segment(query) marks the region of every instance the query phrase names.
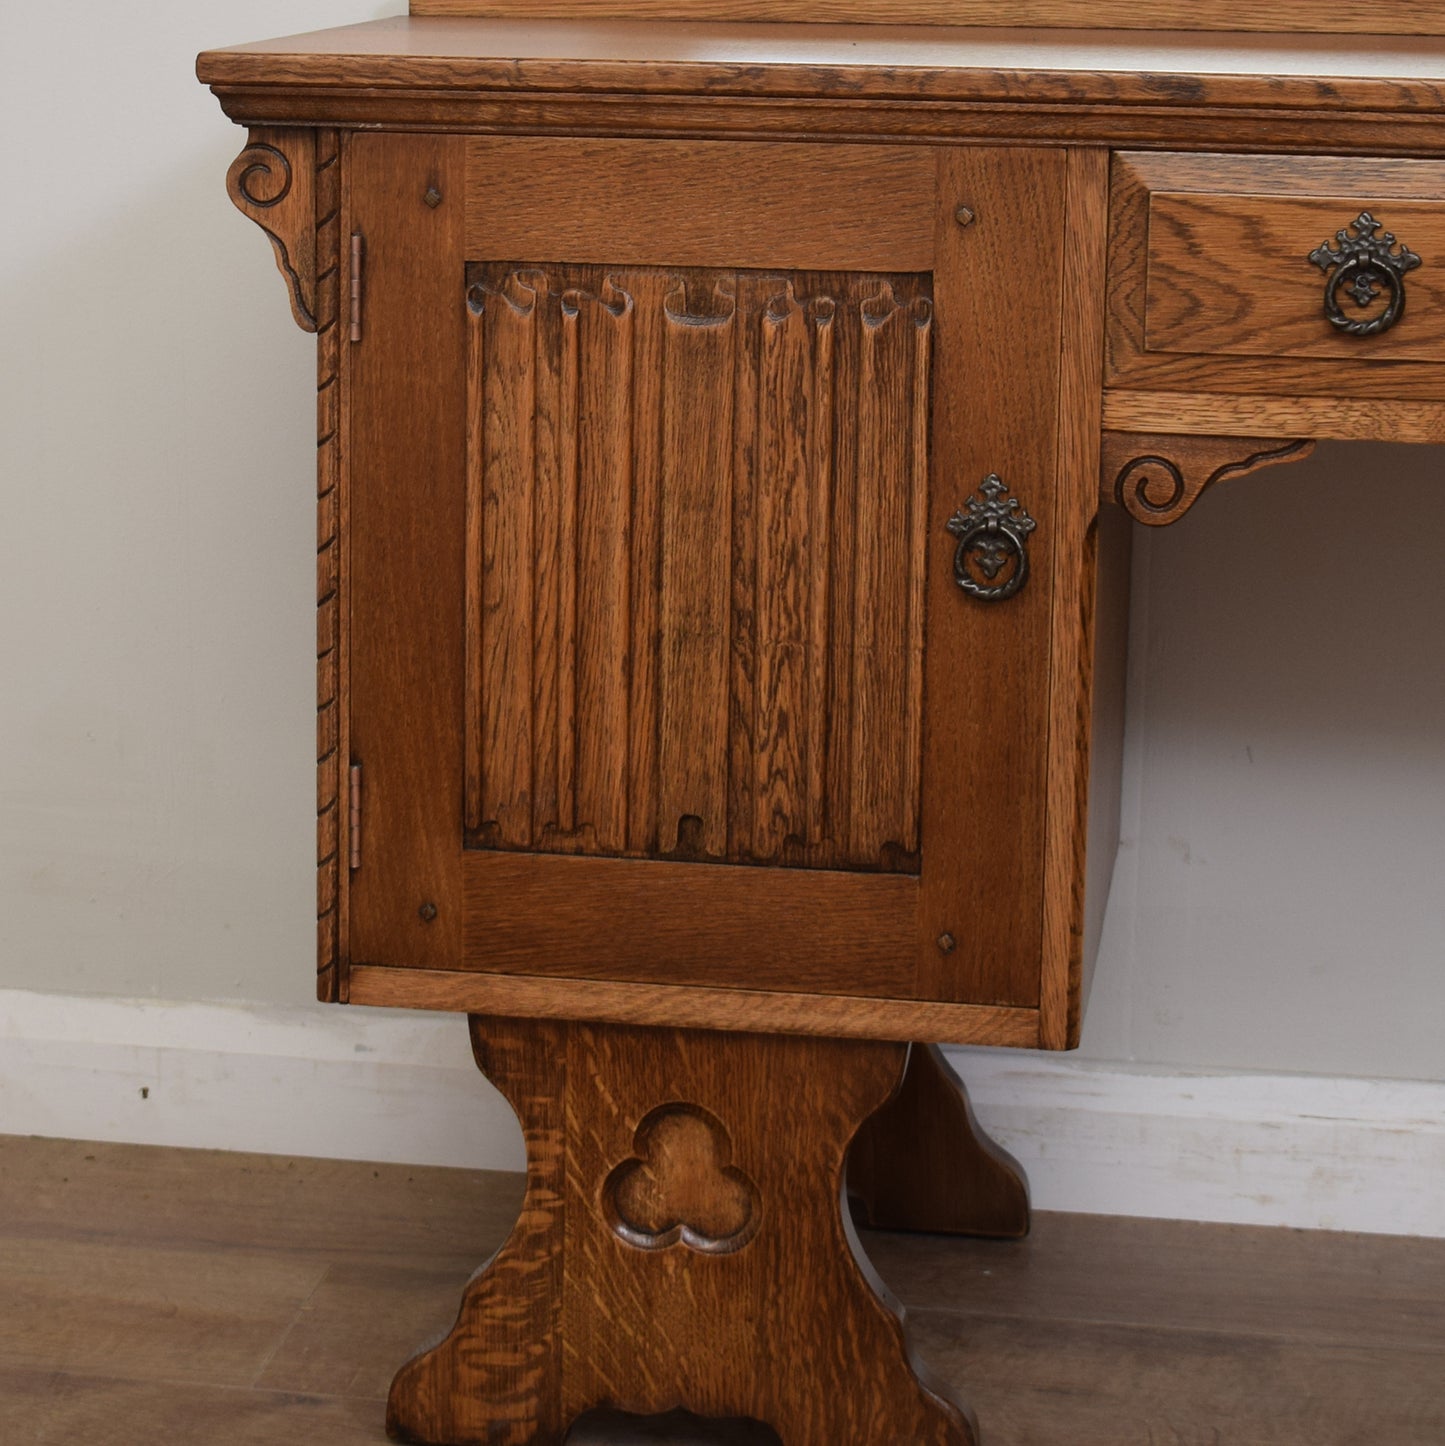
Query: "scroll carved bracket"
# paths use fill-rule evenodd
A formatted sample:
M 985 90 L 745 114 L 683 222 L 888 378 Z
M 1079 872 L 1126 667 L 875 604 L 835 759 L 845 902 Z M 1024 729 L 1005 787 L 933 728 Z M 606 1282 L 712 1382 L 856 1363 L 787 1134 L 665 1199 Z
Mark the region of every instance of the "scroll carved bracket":
M 1211 486 L 1225 479 L 1241 477 L 1273 465 L 1303 460 L 1313 452 L 1314 440 L 1250 438 L 1111 432 L 1104 432 L 1101 456 L 1101 492 L 1104 500 L 1120 504 L 1136 522 L 1153 527 L 1169 525 L 1182 518 Z
M 317 241 L 320 222 L 316 207 L 317 181 L 316 135 L 310 128 L 255 127 L 250 130 L 248 143 L 227 172 L 227 191 L 236 207 L 264 230 L 273 245 L 277 266 L 287 284 L 293 316 L 300 327 L 309 333 L 318 331 L 318 274 Z

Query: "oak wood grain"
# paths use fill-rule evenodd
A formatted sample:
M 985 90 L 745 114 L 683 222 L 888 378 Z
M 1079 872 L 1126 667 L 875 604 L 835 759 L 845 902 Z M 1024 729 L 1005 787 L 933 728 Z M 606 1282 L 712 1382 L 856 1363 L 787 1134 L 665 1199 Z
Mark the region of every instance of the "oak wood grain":
M 866 996 L 907 997 L 915 994 L 914 934 L 919 903 L 918 878 L 900 874 L 775 868 L 479 850 L 467 852 L 462 864 L 466 925 L 454 968 L 638 982 L 827 991 Z
M 351 957 L 402 959 L 444 968 L 460 955 L 463 923 L 459 840 L 463 767 L 463 661 L 461 648 L 436 645 L 464 628 L 465 504 L 466 483 L 463 412 L 467 314 L 461 297 L 464 159 L 460 138 L 355 136 L 348 146 L 349 224 L 365 238 L 365 339 L 346 346 L 351 404 L 351 604 L 350 608 L 352 761 L 363 765 L 364 857 L 351 882 Z M 430 186 L 444 197 L 435 208 L 422 199 Z M 434 806 L 439 797 L 452 805 L 445 813 Z
M 246 146 L 227 171 L 227 191 L 234 205 L 263 229 L 271 242 L 277 267 L 286 284 L 294 320 L 305 332 L 318 331 L 318 216 L 316 195 L 319 166 L 316 135 L 307 129 L 258 127 L 251 129 Z
M 1445 356 L 1440 323 L 1445 307 L 1445 285 L 1437 259 L 1445 255 L 1445 167 L 1434 168 L 1433 188 L 1443 201 L 1360 200 L 1361 191 L 1308 199 L 1155 193 L 1151 199 L 1151 240 L 1146 298 L 1145 346 L 1148 352 L 1285 357 L 1440 362 Z M 1403 280 L 1407 306 L 1400 322 L 1375 336 L 1348 336 L 1329 325 L 1321 303 L 1322 271 L 1308 259 L 1313 251 L 1344 231 L 1365 211 L 1412 251 L 1433 259 Z M 1222 285 L 1218 260 L 1236 246 L 1242 224 L 1251 230 L 1259 260 Z M 1357 319 L 1380 316 L 1386 299 L 1383 295 Z
M 868 72 L 829 77 L 821 99 L 811 70 L 786 70 L 754 95 L 751 68 L 721 67 L 719 77 L 680 68 L 671 89 L 651 90 L 649 67 L 636 67 L 611 86 L 593 86 L 607 67 L 543 66 L 538 88 L 457 84 L 450 63 L 437 69 L 418 64 L 423 77 L 390 86 L 356 80 L 329 85 L 317 74 L 286 85 L 260 83 L 213 86 L 223 110 L 240 125 L 347 125 L 383 130 L 451 130 L 497 134 L 601 134 L 658 139 L 794 140 L 801 132 L 824 144 L 993 142 L 1025 145 L 1094 144 L 1133 150 L 1147 145 L 1173 151 L 1192 146 L 1306 154 L 1318 152 L 1321 124 L 1329 124 L 1331 152 L 1379 156 L 1428 154 L 1437 144 L 1433 115 L 1445 102 L 1445 83 L 1395 83 L 1350 102 L 1351 82 L 1250 77 L 1235 103 L 1205 101 L 1215 87 L 1206 77 L 1088 75 L 1043 71 L 985 75 L 987 84 L 961 85 L 952 71 L 940 78 L 941 100 L 926 94 L 868 99 Z M 529 68 L 509 62 L 480 67 L 492 79 Z M 1136 80 L 1139 90 L 1117 101 L 1121 81 Z M 706 103 L 676 91 L 707 89 Z M 335 69 L 342 78 L 352 74 L 348 63 Z M 971 88 L 985 91 L 984 99 L 968 98 Z
M 462 1439 L 494 1441 L 506 1446 L 535 1442 L 560 1445 L 568 1421 L 562 1396 L 564 1253 L 569 1135 L 566 1046 L 570 1026 L 536 1020 L 510 1030 L 502 1020 L 484 1031 L 474 1019 L 471 1036 L 478 1064 L 517 1111 L 527 1147 L 527 1187 L 517 1224 L 507 1240 L 469 1284 L 449 1341 L 403 1365 L 391 1385 L 386 1415 L 387 1435 L 402 1441 L 444 1443 Z
M 1221 481 L 1246 476 L 1266 467 L 1303 460 L 1313 452 L 1314 441 L 1293 439 L 1250 439 L 1172 434 L 1141 434 L 1109 431 L 1104 434 L 1100 478 L 1101 496 L 1118 504 L 1137 522 L 1150 526 L 1170 525 L 1186 515 L 1208 488 Z
M 501 263 L 468 266 L 467 830 L 473 847 L 904 871 L 917 871 L 924 536 L 931 303 L 919 276 Z
M 356 554 L 355 645 L 366 660 L 352 692 L 367 823 L 352 954 L 366 964 L 537 978 L 835 994 L 831 1019 L 861 1009 L 855 1035 L 919 1020 L 919 1039 L 938 1035 L 943 1018 L 892 1010 L 886 1023 L 859 1001 L 924 998 L 1021 1010 L 1021 1032 L 1037 1040 L 1053 579 L 1056 435 L 1004 409 L 972 409 L 969 379 L 998 365 L 1034 418 L 1053 415 L 1059 371 L 1035 364 L 1059 339 L 1065 160 L 1061 150 L 945 154 L 932 191 L 934 279 L 949 291 L 946 331 L 916 273 L 816 272 L 465 260 L 466 140 L 416 139 L 367 138 L 352 177 L 353 210 L 367 253 L 366 326 L 348 354 L 364 406 L 366 540 Z M 1040 520 L 1032 585 L 1005 608 L 989 609 L 952 588 L 948 515 L 997 468 L 1034 481 L 1024 500 Z M 977 269 L 1024 264 L 1027 285 L 979 289 Z M 824 876 L 837 868 L 924 872 L 855 885 Z M 788 882 L 762 868 L 698 867 L 731 859 L 803 865 Z M 420 392 L 426 354 L 445 353 L 446 385 Z M 962 226 L 958 207 L 989 197 L 984 219 Z M 385 369 L 406 364 L 408 386 L 386 394 Z M 971 484 L 940 488 L 937 457 Z M 527 250 L 545 259 L 552 238 L 539 227 Z M 556 1013 L 535 989 L 519 1012 Z
M 1038 1040 L 1038 1013 L 1031 1009 L 748 989 L 639 984 L 585 979 L 359 965 L 353 967 L 352 1002 L 394 1007 L 520 1015 L 543 1018 L 584 1017 L 619 1023 L 663 1024 L 728 1031 L 768 1030 L 847 1037 L 1036 1047 Z
M 1114 160 L 1108 383 L 1151 389 L 1333 394 L 1346 387 L 1355 396 L 1432 398 L 1445 395 L 1445 358 L 1436 323 L 1445 310 L 1445 273 L 1428 259 L 1445 253 L 1445 166 L 1423 161 L 1126 154 Z M 1311 253 L 1367 210 L 1427 261 L 1404 279 L 1408 305 L 1399 324 L 1371 338 L 1346 335 L 1329 324 L 1324 311 L 1324 274 L 1309 260 Z
M 782 270 L 924 271 L 932 264 L 932 156 L 916 147 L 854 146 L 838 153 L 820 168 L 815 147 L 800 143 L 725 144 L 664 140 L 646 148 L 606 138 L 486 137 L 468 141 L 467 252 L 471 259 L 512 260 L 535 256 L 536 237 L 546 235 L 551 249 L 542 260 L 619 265 L 712 266 Z
M 504 132 L 772 135 L 775 139 L 984 138 L 1317 152 L 1327 124 L 1331 151 L 1428 153 L 1433 120 L 1445 96 L 1445 45 L 1416 39 L 1409 48 L 1317 39 L 1282 51 L 1275 42 L 1238 37 L 1211 45 L 1205 75 L 1190 47 L 1135 46 L 1117 32 L 1090 32 L 1078 48 L 1024 32 L 759 25 L 670 26 L 646 21 L 455 20 L 419 17 L 387 20 L 205 54 L 197 66 L 234 119 L 247 124 L 336 123 L 410 127 L 454 126 Z
M 848 1193 L 861 1212 L 862 1223 L 880 1230 L 974 1235 L 1013 1240 L 1028 1234 L 1030 1219 L 1028 1186 L 1020 1165 L 979 1126 L 962 1081 L 936 1046 L 913 1045 L 901 1090 L 862 1126 L 849 1152 Z
M 1299 319 L 1312 271 L 1280 293 L 1260 265 L 1217 287 L 1213 256 L 1235 247 L 1241 217 L 1267 258 L 1322 239 L 1350 219 L 1333 208 L 1369 204 L 1417 250 L 1436 233 L 1445 46 L 1300 42 L 1329 65 L 1266 64 L 1267 41 L 1220 40 L 1209 76 L 1181 41 L 1151 70 L 1124 43 L 903 28 L 668 27 L 655 7 L 628 21 L 422 17 L 206 55 L 199 66 L 230 112 L 272 125 L 318 124 L 313 165 L 287 192 L 241 195 L 274 222 L 301 319 L 316 324 L 347 269 L 319 259 L 355 229 L 368 265 L 360 340 L 322 352 L 318 798 L 323 864 L 338 857 L 340 798 L 327 787 L 353 756 L 365 765 L 368 824 L 356 894 L 323 868 L 318 893 L 323 995 L 347 998 L 347 909 L 365 960 L 417 970 L 363 969 L 361 998 L 516 1001 L 516 1011 L 555 1014 L 580 1002 L 634 1019 L 740 1023 L 802 1014 L 813 991 L 820 1025 L 858 1034 L 958 1028 L 1060 1048 L 1074 1042 L 1113 826 L 1085 794 L 1117 784 L 1121 594 L 1098 575 L 1099 301 L 1112 287 L 1109 422 L 1175 406 L 1174 450 L 1207 458 L 1206 399 L 1237 391 L 1241 437 L 1433 434 L 1445 368 L 1429 324 L 1437 291 L 1428 257 L 1407 322 L 1363 351 Z M 979 613 L 949 590 L 941 521 L 992 470 L 1038 519 L 1032 586 L 1003 611 Z M 1103 270 L 1105 149 L 1124 142 L 1113 193 L 1111 278 Z M 661 858 L 643 874 L 627 860 L 522 857 L 541 848 Z M 823 865 L 904 873 L 847 887 L 817 877 Z M 785 890 L 732 862 L 801 865 Z M 1043 0 L 1011 18 L 1045 26 L 1070 7 Z M 783 273 L 787 287 L 753 306 L 755 278 Z M 557 275 L 526 300 L 530 258 Z M 340 200 L 343 222 L 320 243 L 314 227 Z
M 1057 536 L 1060 294 L 1067 162 L 1063 150 L 957 149 L 941 155 L 934 290 L 936 339 L 927 579 L 922 894 L 917 933 L 922 988 L 938 998 L 1035 1007 L 1039 1002 L 1051 631 Z M 953 579 L 954 540 L 947 522 L 989 475 L 996 473 L 1038 525 L 1029 540 L 1031 577 L 1019 594 L 992 604 L 964 595 Z M 959 205 L 974 209 L 977 219 L 965 227 L 955 217 Z M 978 277 L 1009 277 L 1007 284 L 979 286 Z M 989 377 L 987 398 L 978 393 L 974 378 Z
M 1410 0 L 1373 0 L 1367 10 L 1322 10 L 1310 0 L 1262 0 L 1250 5 L 1236 0 L 1036 0 L 1017 0 L 1005 6 L 997 0 L 727 0 L 527 0 L 411 0 L 410 13 L 417 16 L 642 17 L 653 19 L 795 21 L 822 24 L 855 23 L 1089 28 L 1093 27 L 1196 32 L 1285 31 L 1415 35 L 1445 34 L 1445 21 Z
M 1109 390 L 1104 393 L 1104 426 L 1116 431 L 1214 435 L 1224 427 L 1234 436 L 1264 438 L 1309 437 L 1321 440 L 1373 440 L 1418 443 L 1445 443 L 1445 403 L 1368 399 L 1354 406 L 1341 406 L 1334 397 L 1306 396 L 1224 395 L 1203 393 Z
M 1051 619 L 1040 985 L 1041 1043 L 1050 1048 L 1077 1047 L 1081 1025 L 1085 956 L 1086 871 L 1092 863 L 1094 887 L 1107 892 L 1113 857 L 1089 858 L 1090 844 L 1107 846 L 1109 830 L 1090 832 L 1089 819 L 1095 649 L 1095 599 L 1102 582 L 1098 577 L 1097 500 L 1087 482 L 1098 466 L 1108 222 L 1108 157 L 1102 150 L 1075 148 L 1068 151 L 1057 411 L 1055 580 Z M 1117 807 L 1117 793 L 1094 800 L 1105 816 Z M 1099 740 L 1106 751 L 1114 740 Z
M 734 387 L 726 384 L 736 374 L 740 327 L 732 287 L 720 277 L 701 275 L 690 289 L 686 276 L 673 279 L 659 312 L 664 365 L 658 417 L 647 420 L 660 431 L 658 597 L 659 844 L 665 852 L 723 858 L 727 851 L 727 782 L 729 759 L 729 578 L 735 424 Z
M 1202 40 L 1185 35 L 1139 37 L 1117 27 L 1081 29 L 1062 37 L 1020 27 L 744 23 L 666 24 L 649 18 L 497 19 L 397 16 L 209 50 L 197 58 L 197 75 L 205 83 L 256 75 L 269 63 L 285 84 L 298 75 L 286 66 L 351 63 L 378 67 L 369 75 L 398 81 L 405 66 L 424 59 L 451 64 L 459 84 L 476 77 L 460 68 L 474 62 L 509 60 L 514 67 L 504 84 L 526 85 L 529 62 L 581 61 L 596 65 L 638 63 L 653 67 L 652 86 L 662 89 L 672 64 L 736 66 L 740 82 L 763 87 L 775 84 L 788 65 L 821 70 L 820 86 L 844 69 L 862 77 L 868 96 L 927 92 L 947 72 L 966 85 L 1008 87 L 1023 73 L 1054 74 L 1060 82 L 1082 75 L 1088 84 L 1110 83 L 1112 97 L 1129 94 L 1186 103 L 1205 95 L 1212 104 L 1242 98 L 1247 87 L 1255 102 L 1266 101 L 1297 79 L 1308 80 L 1317 98 L 1357 104 L 1360 92 L 1338 87 L 1363 80 L 1400 109 L 1410 92 L 1392 88 L 1445 80 L 1445 39 L 1427 36 L 1353 38 L 1312 33 L 1281 38 L 1233 32 Z M 1238 92 L 1169 90 L 1161 83 L 1174 76 L 1197 77 L 1206 86 L 1239 84 Z M 582 86 L 615 82 L 616 72 L 600 70 L 577 77 Z M 1036 99 L 1056 100 L 1063 91 L 1047 87 Z
M 529 1148 L 528 1187 L 517 1232 L 467 1288 L 457 1324 L 444 1342 L 402 1367 L 390 1391 L 387 1430 L 399 1440 L 441 1444 L 462 1440 L 560 1446 L 568 1424 L 602 1404 L 642 1417 L 683 1407 L 704 1418 L 751 1418 L 790 1441 L 873 1440 L 896 1434 L 924 1446 L 973 1446 L 973 1421 L 909 1356 L 901 1315 L 872 1275 L 840 1203 L 846 1150 L 860 1122 L 896 1089 L 907 1051 L 894 1044 L 472 1018 L 477 1062 L 517 1108 Z

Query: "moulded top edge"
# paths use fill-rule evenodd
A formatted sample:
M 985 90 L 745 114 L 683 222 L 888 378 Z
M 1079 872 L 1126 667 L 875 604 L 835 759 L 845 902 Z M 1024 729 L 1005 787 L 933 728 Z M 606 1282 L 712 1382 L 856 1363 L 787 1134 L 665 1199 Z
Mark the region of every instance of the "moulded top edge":
M 1445 37 L 1414 39 L 1348 36 L 1017 30 L 949 27 L 616 20 L 562 20 L 398 17 L 204 52 L 196 63 L 199 78 L 213 85 L 532 90 L 569 89 L 868 98 L 959 99 L 1160 105 L 1291 106 L 1425 112 L 1445 112 Z

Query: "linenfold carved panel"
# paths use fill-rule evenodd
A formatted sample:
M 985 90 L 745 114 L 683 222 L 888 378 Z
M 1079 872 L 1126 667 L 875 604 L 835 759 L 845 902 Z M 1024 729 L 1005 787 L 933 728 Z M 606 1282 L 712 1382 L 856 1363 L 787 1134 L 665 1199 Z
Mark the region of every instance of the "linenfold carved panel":
M 478 263 L 470 266 L 467 769 L 466 824 L 472 846 L 910 872 L 918 867 L 923 618 L 931 304 L 928 276 Z

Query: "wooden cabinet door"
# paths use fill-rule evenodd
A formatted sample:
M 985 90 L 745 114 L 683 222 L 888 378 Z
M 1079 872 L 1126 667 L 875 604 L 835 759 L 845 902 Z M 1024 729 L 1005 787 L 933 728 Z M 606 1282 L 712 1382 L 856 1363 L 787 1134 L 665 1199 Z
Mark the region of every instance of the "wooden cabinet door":
M 348 220 L 363 245 L 363 322 L 347 356 L 351 741 L 363 778 L 363 840 L 350 891 L 350 958 L 362 964 L 592 980 L 1038 1006 L 1065 161 L 1059 150 L 360 134 L 348 150 Z M 955 584 L 953 518 L 994 474 L 1030 517 L 1028 585 L 1005 601 L 978 601 Z

